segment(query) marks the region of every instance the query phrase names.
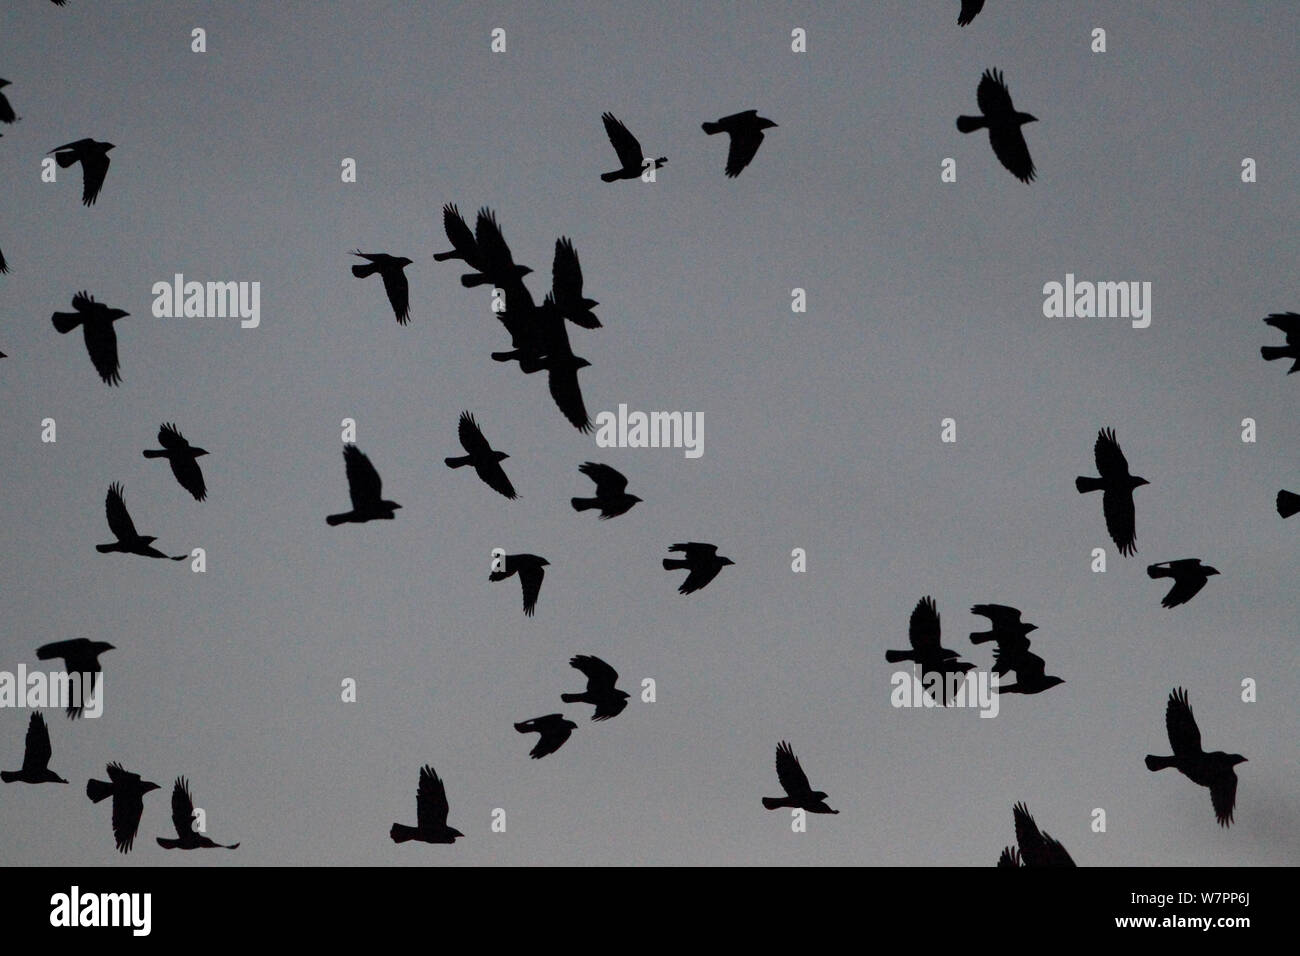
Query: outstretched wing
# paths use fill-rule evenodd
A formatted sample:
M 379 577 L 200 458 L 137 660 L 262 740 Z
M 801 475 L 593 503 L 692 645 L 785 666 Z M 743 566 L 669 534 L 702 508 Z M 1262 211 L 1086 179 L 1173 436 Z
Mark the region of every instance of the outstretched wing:
M 635 136 L 629 132 L 625 126 L 609 112 L 605 112 L 601 117 L 608 137 L 624 169 L 639 169 L 642 165 L 644 157 L 642 148 Z
M 1210 785 L 1210 794 L 1216 817 L 1221 826 L 1227 826 L 1232 822 L 1237 786 L 1237 778 L 1234 770 L 1229 769 Z
M 433 767 L 428 765 L 421 768 L 417 796 L 417 827 L 422 831 L 436 830 L 445 827 L 449 811 L 444 782 L 438 777 Z
M 682 553 L 685 555 L 685 559 L 693 563 L 703 560 L 710 560 L 716 556 L 717 546 L 713 544 L 694 542 L 687 542 L 683 543 L 676 543 L 670 546 L 669 551 Z
M 398 323 L 404 325 L 409 324 L 409 285 L 403 268 L 397 265 L 393 265 L 382 270 L 381 275 L 385 291 Z
M 102 188 L 110 163 L 107 154 L 101 151 L 91 151 L 81 154 L 81 160 L 83 171 L 83 205 L 90 206 L 94 204 Z
M 912 613 L 909 624 L 909 639 L 913 650 L 937 652 L 940 647 L 940 619 L 934 599 L 930 595 L 919 600 Z
M 1013 607 L 996 604 L 979 604 L 971 607 L 971 613 L 988 618 L 995 631 L 1010 630 L 1018 630 L 1021 623 L 1021 611 Z
M 586 409 L 577 375 L 577 369 L 570 365 L 565 364 L 550 368 L 548 374 L 548 385 L 550 393 L 555 403 L 570 423 L 583 433 L 591 431 L 592 427 L 588 413 Z
M 1166 727 L 1173 754 L 1177 756 L 1199 755 L 1203 752 L 1200 732 L 1193 715 L 1188 699 L 1187 692 L 1181 688 L 1176 688 L 1169 697 L 1166 712 Z
M 775 765 L 779 783 L 789 796 L 798 796 L 809 793 L 811 789 L 808 779 L 790 745 L 783 741 L 777 746 Z
M 760 130 L 748 127 L 741 129 L 732 129 L 730 137 L 730 142 L 725 170 L 726 176 L 734 178 L 738 176 L 751 162 L 764 139 L 764 133 Z
M 999 118 L 1015 112 L 1003 75 L 999 69 L 985 70 L 977 87 L 977 103 L 982 113 L 989 117 Z
M 24 772 L 40 771 L 46 769 L 51 758 L 52 751 L 48 728 L 41 713 L 35 711 L 30 718 L 25 740 L 25 748 L 22 768 Z
M 82 324 L 84 341 L 93 365 L 103 381 L 111 386 L 120 383 L 120 363 L 118 353 L 116 336 L 112 322 L 106 318 L 87 318 Z
M 529 564 L 519 567 L 518 574 L 521 583 L 524 613 L 529 616 L 533 615 L 545 572 L 544 567 L 538 564 Z
M 462 411 L 458 425 L 458 437 L 464 449 L 471 455 L 476 457 L 489 455 L 492 450 L 477 424 L 472 414 L 467 411 Z
M 627 483 L 627 478 L 610 466 L 601 463 L 587 462 L 579 467 L 580 472 L 595 482 L 597 497 L 604 497 L 615 496 L 624 493 Z
M 473 233 L 455 205 L 446 203 L 443 208 L 443 219 L 444 229 L 448 239 L 454 248 L 468 264 L 473 265 L 477 258 L 478 251 L 476 241 Z
M 552 274 L 552 287 L 555 301 L 560 304 L 579 301 L 582 297 L 583 279 L 579 259 L 571 240 L 565 236 L 556 240 Z
M 107 521 L 111 531 L 118 540 L 129 540 L 139 536 L 124 503 L 123 488 L 120 483 L 113 483 L 107 492 L 105 506 Z
M 1094 454 L 1096 466 L 1101 477 L 1108 479 L 1127 477 L 1129 473 L 1129 465 L 1118 443 L 1113 429 L 1103 429 L 1099 433 L 1094 446 Z
M 352 443 L 344 447 L 345 466 L 351 500 L 354 510 L 367 510 L 382 500 L 382 480 L 367 456 Z
M 172 821 L 177 833 L 178 837 L 183 838 L 193 835 L 193 827 L 194 805 L 186 778 L 178 777 L 174 785 L 171 800 L 171 811 Z
M 577 669 L 587 677 L 587 689 L 589 693 L 598 694 L 613 691 L 618 678 L 618 673 L 613 667 L 597 657 L 588 655 L 575 655 L 570 662 L 571 666 Z
M 1122 555 L 1132 555 L 1136 552 L 1135 509 L 1132 490 L 1127 488 L 1110 488 L 1103 493 L 1103 513 L 1109 534 Z
M 1263 321 L 1267 324 L 1282 331 L 1286 334 L 1288 343 L 1300 343 L 1300 314 L 1292 312 L 1270 314 Z

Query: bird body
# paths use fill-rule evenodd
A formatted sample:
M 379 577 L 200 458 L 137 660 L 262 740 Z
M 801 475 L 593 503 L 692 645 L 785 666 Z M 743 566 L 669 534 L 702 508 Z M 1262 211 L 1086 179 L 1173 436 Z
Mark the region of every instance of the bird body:
M 192 446 L 181 434 L 174 424 L 164 422 L 158 434 L 158 441 L 163 447 L 159 449 L 147 449 L 142 452 L 145 458 L 166 458 L 177 481 L 197 500 L 201 501 L 206 498 L 206 487 L 203 476 L 196 459 L 210 453 L 204 449 Z
M 1152 564 L 1146 570 L 1151 579 L 1172 578 L 1174 582 L 1173 586 L 1161 601 L 1164 608 L 1172 608 L 1186 603 L 1202 589 L 1208 581 L 1208 577 L 1221 574 L 1216 568 L 1201 564 L 1200 559 L 1190 558 Z
M 22 782 L 31 784 L 48 783 L 59 783 L 68 784 L 67 780 L 59 776 L 48 767 L 52 752 L 48 728 L 42 714 L 35 712 L 30 717 L 26 734 L 24 756 L 21 770 L 0 772 L 0 782 Z
M 112 797 L 112 825 L 117 849 L 124 854 L 131 850 L 143 810 L 143 795 L 159 788 L 158 784 L 142 780 L 141 775 L 124 770 L 120 763 L 113 762 L 107 765 L 109 781 L 89 780 L 86 789 L 87 795 L 94 804 Z
M 188 850 L 200 848 L 221 848 L 236 849 L 240 844 L 227 845 L 217 844 L 203 833 L 194 831 L 194 806 L 187 779 L 179 776 L 174 784 L 171 801 L 172 821 L 177 834 L 176 838 L 156 837 L 158 845 L 165 849 L 179 849 Z
M 332 526 L 347 523 L 362 523 L 373 520 L 392 520 L 396 509 L 400 509 L 402 505 L 382 498 L 382 480 L 366 455 L 359 450 L 355 444 L 346 444 L 344 448 L 345 467 L 352 507 L 351 511 L 327 516 L 327 523 Z
M 591 479 L 596 485 L 595 497 L 589 498 L 573 497 L 570 502 L 575 511 L 600 509 L 600 520 L 606 520 L 624 514 L 643 499 L 625 492 L 627 478 L 610 466 L 593 462 L 586 462 L 578 468 L 581 473 Z
M 421 768 L 417 793 L 417 825 L 413 827 L 397 823 L 392 824 L 389 837 L 396 843 L 416 841 L 434 844 L 453 844 L 457 838 L 465 837 L 463 833 L 447 824 L 449 809 L 444 783 L 430 764 Z
M 88 207 L 95 203 L 103 185 L 110 163 L 107 153 L 115 148 L 115 144 L 96 141 L 90 138 L 84 138 L 51 150 L 59 167 L 65 169 L 79 162 L 82 166 L 83 176 L 83 204 Z
M 1208 788 L 1216 818 L 1220 825 L 1226 827 L 1232 822 L 1236 799 L 1237 781 L 1235 766 L 1248 760 L 1243 756 L 1220 751 L 1206 753 L 1202 747 L 1200 732 L 1190 707 L 1187 692 L 1181 688 L 1175 688 L 1168 699 L 1166 711 L 1166 728 L 1172 751 L 1172 756 L 1146 755 L 1145 762 L 1147 768 L 1154 772 L 1172 767 L 1196 784 Z
M 515 729 L 522 734 L 535 732 L 540 735 L 537 743 L 530 752 L 531 759 L 539 759 L 556 751 L 567 741 L 577 724 L 564 718 L 562 714 L 554 713 L 514 724 Z
M 398 323 L 404 325 L 409 324 L 409 285 L 403 269 L 414 261 L 405 257 L 397 257 L 384 253 L 363 253 L 358 249 L 351 254 L 367 260 L 366 264 L 356 264 L 351 267 L 354 277 L 365 278 L 378 272 L 381 276 L 386 294 Z
M 492 449 L 479 428 L 473 416 L 467 411 L 462 411 L 458 427 L 458 438 L 468 455 L 444 458 L 445 464 L 452 469 L 468 466 L 473 466 L 478 476 L 485 484 L 505 497 L 512 500 L 517 498 L 516 492 L 501 466 L 501 462 L 509 458 L 508 454 Z
M 1013 809 L 1013 816 L 1018 847 L 1005 847 L 998 861 L 998 867 L 1040 867 L 1055 866 L 1072 867 L 1077 865 L 1061 843 L 1039 829 L 1023 803 L 1017 803 Z
M 601 180 L 607 183 L 622 180 L 641 179 L 645 169 L 650 168 L 644 156 L 640 143 L 614 115 L 606 111 L 601 117 L 608 137 L 615 150 L 621 165 L 619 169 L 601 174 Z M 658 169 L 667 163 L 667 157 L 659 157 L 653 161 L 653 168 Z
M 1081 495 L 1100 489 L 1103 493 L 1103 512 L 1108 532 L 1123 556 L 1136 554 L 1135 537 L 1135 515 L 1133 492 L 1137 487 L 1150 484 L 1145 478 L 1131 475 L 1128 464 L 1112 429 L 1101 429 L 1094 445 L 1094 456 L 1100 477 L 1080 476 L 1076 478 L 1076 489 Z
M 491 571 L 489 577 L 490 582 L 497 582 L 518 574 L 523 596 L 523 609 L 526 616 L 533 616 L 541 585 L 545 574 L 544 567 L 550 565 L 547 559 L 531 554 L 504 555 L 501 562 L 501 569 Z
M 735 178 L 749 165 L 764 140 L 764 129 L 777 128 L 777 124 L 766 118 L 758 116 L 757 110 L 752 109 L 701 124 L 704 132 L 710 135 L 721 133 L 728 134 L 730 141 L 725 170 L 726 177 Z
M 687 569 L 689 573 L 677 590 L 683 595 L 693 593 L 707 586 L 720 572 L 723 567 L 735 564 L 731 559 L 717 555 L 717 545 L 695 542 L 675 543 L 668 548 L 670 552 L 682 553 L 686 557 L 679 559 L 663 559 L 663 566 L 665 570 Z
M 104 382 L 110 386 L 119 384 L 121 380 L 116 335 L 112 324 L 131 313 L 105 306 L 84 291 L 76 294 L 71 301 L 75 312 L 54 312 L 51 317 L 54 328 L 61 334 L 66 334 L 79 326 L 82 327 L 85 345 L 95 368 Z
M 65 671 L 70 674 L 90 674 L 89 687 L 81 686 L 82 702 L 70 701 L 66 711 L 68 716 L 74 719 L 82 715 L 85 698 L 93 693 L 97 677 L 101 670 L 99 654 L 116 648 L 108 642 L 94 641 L 84 638 L 76 638 L 43 645 L 36 650 L 38 660 L 63 659 Z
M 826 802 L 828 796 L 824 791 L 813 791 L 806 774 L 788 742 L 783 741 L 777 746 L 775 766 L 779 782 L 786 794 L 781 797 L 762 797 L 762 805 L 769 810 L 784 807 L 803 809 L 808 812 L 823 814 L 839 814 L 837 810 L 830 808 Z
M 592 721 L 603 721 L 618 715 L 626 708 L 629 694 L 615 687 L 618 677 L 617 671 L 601 659 L 588 655 L 575 655 L 569 663 L 587 677 L 587 689 L 581 693 L 563 693 L 560 699 L 566 703 L 586 703 L 595 706 Z
M 1284 519 L 1288 518 L 1293 515 L 1300 512 L 1300 494 L 1295 493 L 1284 490 L 1279 490 L 1276 499 L 1276 508 L 1280 516 Z
M 116 541 L 109 543 L 96 545 L 96 550 L 102 553 L 127 553 L 155 559 L 185 560 L 189 555 L 167 555 L 153 546 L 157 536 L 139 534 L 136 529 L 124 502 L 123 489 L 121 483 L 112 483 L 106 496 L 105 508 L 107 521 Z
M 1015 110 L 1000 70 L 985 70 L 977 88 L 977 103 L 981 111 L 980 116 L 960 115 L 955 123 L 961 133 L 970 133 L 980 129 L 988 129 L 991 147 L 1002 165 L 1018 179 L 1027 184 L 1035 178 L 1036 172 L 1021 130 L 1024 124 L 1037 121 L 1036 116 Z

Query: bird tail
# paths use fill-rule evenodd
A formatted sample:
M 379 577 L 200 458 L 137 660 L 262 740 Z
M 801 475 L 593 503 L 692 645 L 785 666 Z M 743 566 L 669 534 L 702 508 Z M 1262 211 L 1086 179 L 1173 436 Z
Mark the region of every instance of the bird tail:
M 684 569 L 689 568 L 689 564 L 686 560 L 670 559 L 663 559 L 663 568 L 667 570 Z
M 886 650 L 886 662 L 894 663 L 913 660 L 909 651 Z
M 489 284 L 493 281 L 487 276 L 482 274 L 469 274 L 462 275 L 460 280 L 463 286 L 467 288 L 472 288 L 483 285 Z
M 1277 495 L 1276 504 L 1277 510 L 1280 516 L 1285 519 L 1295 514 L 1300 513 L 1300 495 L 1290 492 L 1284 490 L 1280 490 Z
M 446 261 L 458 257 L 459 253 L 454 250 L 452 251 L 434 254 L 432 258 L 436 261 Z
M 461 457 L 448 457 L 444 459 L 447 466 L 454 469 L 462 467 L 470 464 L 472 460 L 470 456 L 463 456 Z
M 93 802 L 97 803 L 111 796 L 113 791 L 112 784 L 104 781 L 89 779 L 86 788 L 87 795 Z
M 582 511 L 595 509 L 599 507 L 599 501 L 594 498 L 583 498 L 575 497 L 571 499 L 571 504 L 575 511 Z
M 984 632 L 975 632 L 970 634 L 970 639 L 973 644 L 980 644 L 995 640 L 996 636 L 991 630 Z
M 363 278 L 371 275 L 378 271 L 378 265 L 371 263 L 365 264 L 357 264 L 352 266 L 352 274 L 356 277 Z
M 489 575 L 489 582 L 496 582 L 506 579 L 509 575 L 504 571 L 492 571 Z
M 1098 477 L 1090 477 L 1078 476 L 1075 482 L 1076 488 L 1080 494 L 1104 489 L 1104 483 L 1102 479 Z
M 569 703 L 578 703 L 585 702 L 583 694 L 566 693 L 562 693 L 561 698 L 562 702 Z
M 986 118 L 962 115 L 957 118 L 956 123 L 958 130 L 963 133 L 969 133 L 985 127 L 987 124 Z
M 614 181 L 619 178 L 619 173 L 618 171 L 602 173 L 600 177 L 603 182 L 609 183 Z
M 1159 757 L 1152 755 L 1146 755 L 1145 762 L 1147 769 L 1153 772 L 1175 766 L 1175 759 L 1173 756 L 1163 757 Z
M 167 454 L 165 450 L 150 449 L 142 451 L 145 458 L 161 458 L 166 457 Z
M 501 362 L 508 362 L 519 358 L 523 354 L 517 350 L 506 352 L 495 352 L 491 353 L 491 357 L 494 361 Z
M 96 550 L 101 553 L 110 553 L 118 549 L 117 548 L 116 544 L 96 544 Z
M 167 849 L 177 848 L 181 845 L 179 839 L 162 838 L 160 837 L 156 840 L 160 847 Z
M 702 127 L 704 132 L 711 135 L 722 131 L 722 128 L 720 124 L 716 122 L 703 122 Z
M 417 837 L 419 832 L 417 828 L 405 825 L 394 823 L 390 830 L 390 836 L 395 843 L 400 843 L 413 840 Z
M 762 803 L 765 809 L 772 810 L 786 805 L 785 800 L 781 798 L 762 797 Z
M 1263 359 L 1269 361 L 1286 358 L 1290 353 L 1289 347 L 1285 346 L 1262 346 L 1261 353 Z
M 8 771 L 2 771 L 0 774 L 0 781 L 7 783 L 20 779 L 20 772 Z
M 56 330 L 62 334 L 66 334 L 76 328 L 80 323 L 80 316 L 76 313 L 55 312 L 52 315 L 53 324 Z
M 346 522 L 349 518 L 347 513 L 328 515 L 326 519 L 328 525 L 332 526 L 336 526 Z

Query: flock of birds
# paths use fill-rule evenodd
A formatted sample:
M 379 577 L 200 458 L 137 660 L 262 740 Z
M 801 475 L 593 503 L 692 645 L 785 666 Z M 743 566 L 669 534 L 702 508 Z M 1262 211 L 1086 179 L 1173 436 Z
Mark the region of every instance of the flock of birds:
M 517 362 L 523 375 L 545 371 L 550 395 L 563 416 L 582 433 L 592 430 L 576 374 L 591 363 L 573 353 L 566 325 L 599 330 L 595 301 L 584 295 L 580 260 L 571 240 L 561 236 L 555 243 L 549 290 L 539 305 L 522 280 L 534 270 L 516 263 L 492 209 L 481 208 L 472 229 L 453 203 L 443 207 L 443 226 L 452 249 L 432 255 L 435 261 L 460 260 L 469 271 L 459 278 L 463 287 L 491 289 L 494 314 L 510 337 L 511 349 L 490 354 L 497 363 Z M 1174 688 L 1166 705 L 1166 728 L 1172 755 L 1145 757 L 1150 771 L 1173 768 L 1209 791 L 1216 819 L 1223 827 L 1232 823 L 1241 755 L 1204 751 L 1185 689 Z M 971 644 L 994 643 L 992 674 L 1017 678 L 998 687 L 999 693 L 1039 694 L 1065 681 L 1047 674 L 1044 659 L 1029 650 L 1034 624 L 1023 621 L 1020 609 L 998 604 L 976 604 L 970 612 L 990 621 L 990 630 L 970 634 Z M 995 158 L 1021 182 L 1030 183 L 1037 174 L 1021 129 L 1037 118 L 1015 109 L 1000 71 L 985 71 L 975 90 L 979 116 L 958 116 L 956 126 L 964 134 L 986 129 Z M 1093 448 L 1098 476 L 1075 479 L 1080 495 L 1100 491 L 1106 528 L 1122 556 L 1136 554 L 1135 490 L 1150 483 L 1132 473 L 1113 430 L 1102 429 Z M 910 650 L 886 650 L 887 663 L 906 663 L 940 679 L 926 689 L 949 705 L 952 684 L 977 666 L 941 644 L 940 617 L 934 598 L 925 595 L 913 608 L 908 631 Z M 83 290 L 72 298 L 72 312 L 53 312 L 54 329 L 64 335 L 80 327 L 93 367 L 107 386 L 122 382 L 114 324 L 130 314 L 99 302 Z M 92 802 L 112 801 L 112 828 L 118 850 L 130 852 L 143 814 L 143 796 L 160 786 L 110 762 L 107 781 L 89 780 L 85 791 Z M 351 443 L 343 449 L 351 509 L 325 518 L 329 526 L 393 519 L 401 504 L 384 498 L 381 477 L 369 458 Z M 449 808 L 444 781 L 426 764 L 418 777 L 416 826 L 394 823 L 389 834 L 394 842 L 452 843 L 465 834 L 447 824 Z M 511 456 L 492 447 L 471 412 L 461 412 L 457 435 L 464 454 L 444 458 L 448 469 L 472 468 L 485 486 L 512 501 L 518 496 L 502 464 Z M 562 703 L 592 705 L 597 723 L 615 717 L 626 708 L 629 694 L 617 687 L 618 671 L 597 656 L 576 654 L 569 663 L 587 678 L 584 692 L 560 694 Z M 704 133 L 729 137 L 724 175 L 735 178 L 753 161 L 773 122 L 752 109 L 703 123 Z M 834 815 L 824 791 L 814 790 L 789 742 L 776 746 L 775 774 L 785 796 L 761 798 L 763 807 Z M 1012 808 L 1017 845 L 1003 849 L 998 867 L 1075 865 L 1061 843 L 1040 831 L 1023 803 Z M 157 434 L 159 448 L 143 450 L 143 458 L 166 459 L 177 482 L 198 502 L 207 500 L 207 488 L 198 459 L 210 453 L 189 443 L 174 423 L 164 423 Z M 189 555 L 168 555 L 154 546 L 156 536 L 139 534 L 125 504 L 122 484 L 113 483 L 104 505 L 113 542 L 96 545 L 96 551 L 181 561 Z M 623 515 L 643 499 L 627 492 L 627 478 L 609 465 L 588 461 L 578 471 L 596 485 L 592 496 L 571 498 L 574 511 L 597 510 L 602 521 Z M 405 327 L 410 321 L 407 257 L 357 250 L 352 274 L 359 279 L 379 275 L 395 319 Z M 85 137 L 50 151 L 61 169 L 80 164 L 83 176 L 82 203 L 93 207 L 104 185 L 114 144 Z M 642 180 L 667 164 L 667 157 L 647 158 L 637 138 L 610 112 L 601 117 L 620 168 L 600 174 L 601 181 Z M 678 592 L 690 595 L 708 586 L 731 561 L 706 542 L 673 543 L 663 568 L 688 571 Z M 41 712 L 29 718 L 21 770 L 0 772 L 3 783 L 69 783 L 49 768 L 52 752 L 49 731 Z M 1218 571 L 1195 557 L 1151 564 L 1146 573 L 1173 581 L 1161 604 L 1170 609 L 1189 602 Z M 493 582 L 518 577 L 525 615 L 534 615 L 548 560 L 533 553 L 499 555 L 488 578 Z M 107 642 L 78 638 L 44 645 L 36 650 L 38 660 L 62 659 L 66 673 L 87 675 L 92 693 L 103 653 L 115 648 Z M 194 804 L 187 779 L 178 776 L 172 789 L 172 819 L 177 838 L 156 838 L 160 847 L 186 849 L 222 847 L 194 828 Z M 528 756 L 538 760 L 559 750 L 579 725 L 558 712 L 515 723 L 518 733 L 539 735 Z M 1261 348 L 1264 360 L 1294 359 L 1290 374 L 1300 370 L 1300 313 L 1271 314 L 1263 321 L 1286 334 L 1286 343 Z M 1282 489 L 1275 504 L 1283 519 L 1300 512 L 1300 495 Z M 984 7 L 984 0 L 962 0 L 958 23 L 967 26 Z M 18 120 L 7 97 L 0 92 L 0 124 Z M 66 714 L 78 718 L 84 707 L 72 702 Z M 0 274 L 10 269 L 0 252 Z

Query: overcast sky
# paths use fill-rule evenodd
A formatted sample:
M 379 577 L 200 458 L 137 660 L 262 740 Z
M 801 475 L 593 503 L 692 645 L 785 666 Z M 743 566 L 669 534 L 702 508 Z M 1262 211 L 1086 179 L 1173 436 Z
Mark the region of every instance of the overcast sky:
M 1013 835 L 1011 805 L 1020 800 L 1081 865 L 1244 865 L 1300 863 L 1297 713 L 1297 525 L 1272 509 L 1278 488 L 1300 491 L 1300 379 L 1258 353 L 1283 339 L 1261 317 L 1297 309 L 1297 5 L 1290 3 L 990 2 L 971 26 L 957 27 L 958 3 L 133 3 L 23 1 L 0 10 L 0 73 L 22 122 L 3 128 L 0 309 L 4 636 L 0 670 L 34 665 L 37 645 L 78 636 L 107 641 L 105 715 L 75 722 L 49 712 L 54 768 L 74 784 L 0 787 L 0 857 L 8 864 L 992 864 Z M 439 263 L 442 203 L 494 208 L 535 297 L 546 292 L 555 237 L 572 237 L 604 329 L 570 332 L 588 408 L 702 412 L 705 450 L 601 449 L 565 421 L 537 377 L 488 358 L 509 343 L 482 290 L 461 288 L 457 263 Z M 1036 697 L 1004 697 L 999 714 L 892 708 L 886 648 L 905 646 L 910 610 L 927 593 L 937 599 L 947 645 L 987 669 L 990 647 L 970 645 L 972 603 L 1012 603 L 1038 626 L 1033 647 L 1067 683 Z M 1145 753 L 1167 753 L 1165 699 L 1186 686 L 1208 749 L 1243 753 L 1235 824 L 1217 827 L 1206 790 L 1143 766 Z M 1075 493 L 1100 427 L 1114 427 L 1134 471 L 1152 482 L 1137 491 L 1137 556 L 1121 558 L 1106 534 L 1099 497 Z M 955 130 L 986 67 L 1004 70 L 1039 175 L 1025 186 L 997 164 L 985 137 Z M 1066 277 L 1152 282 L 1152 320 L 1044 318 L 1042 287 Z M 186 279 L 261 282 L 261 322 L 151 317 L 152 284 Z M 100 383 L 78 334 L 58 336 L 49 319 L 80 289 L 133 314 L 118 324 L 122 386 Z M 347 504 L 339 422 L 347 416 L 401 511 L 392 522 L 326 527 Z M 91 805 L 83 788 L 112 759 L 154 781 L 134 853 L 115 852 L 108 805 Z M 772 756 L 784 738 L 840 815 L 812 817 L 802 835 L 759 797 L 779 794 Z M 521 494 L 513 503 L 445 465 L 462 408 L 472 410 Z M 117 480 L 138 527 L 171 553 L 204 547 L 209 569 L 94 551 L 108 536 L 102 502 Z M 430 762 L 446 781 L 458 845 L 392 844 L 389 825 L 414 822 L 418 770 Z M 99 203 L 83 208 L 79 168 L 42 184 L 39 161 L 51 147 L 87 136 L 117 144 Z M 644 503 L 608 523 L 570 509 L 586 459 L 620 468 Z M 579 652 L 606 659 L 635 699 L 606 723 L 558 697 L 584 684 L 567 659 Z M 207 502 L 192 501 L 162 463 L 141 458 L 164 420 L 206 449 Z M 739 179 L 724 178 L 726 143 L 699 124 L 750 107 L 778 123 Z M 599 117 L 612 110 L 665 166 L 654 184 L 599 181 L 616 164 Z M 168 853 L 170 783 L 184 773 L 222 851 Z M 378 280 L 351 277 L 354 248 L 410 257 L 411 325 L 395 323 Z M 712 541 L 737 563 L 690 597 L 660 565 L 670 543 Z M 1166 611 L 1147 563 L 1198 556 L 1223 571 L 1188 606 Z M 535 618 L 522 616 L 517 582 L 487 582 L 492 547 L 550 559 Z M 559 710 L 580 724 L 563 750 L 537 762 L 511 723 Z M 0 767 L 20 766 L 28 710 L 0 710 Z M 807 29 L 808 53 L 790 52 L 792 28 Z M 358 182 L 340 183 L 342 158 L 357 159 Z M 189 51 L 193 27 L 206 28 L 208 53 Z M 1240 182 L 1242 157 L 1257 161 L 1258 183 Z M 1107 549 L 1107 573 L 1090 572 L 1092 548 Z M 808 312 L 791 313 L 792 288 L 807 289 Z M 1244 417 L 1258 421 L 1258 443 L 1239 440 Z M 489 52 L 492 28 L 506 30 L 507 53 Z M 939 441 L 944 417 L 957 419 L 957 443 Z M 807 549 L 808 573 L 791 573 L 794 547 Z M 657 681 L 657 703 L 639 701 L 641 679 Z M 1243 679 L 1259 681 L 1258 703 L 1241 702 Z M 1092 28 L 1106 29 L 1107 53 L 1090 52 Z M 45 417 L 57 420 L 57 444 L 39 441 Z M 507 832 L 489 832 L 494 807 L 507 811 Z M 358 681 L 358 703 L 339 700 L 346 677 Z

